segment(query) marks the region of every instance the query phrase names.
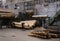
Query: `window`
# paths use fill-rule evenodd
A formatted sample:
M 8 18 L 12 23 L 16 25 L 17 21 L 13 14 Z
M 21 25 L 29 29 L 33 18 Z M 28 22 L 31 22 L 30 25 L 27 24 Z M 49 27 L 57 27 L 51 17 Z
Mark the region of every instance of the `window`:
M 27 3 L 26 1 L 24 5 L 25 9 L 26 10 L 32 10 L 34 6 L 34 2 L 32 1 L 28 1 Z
M 35 2 L 35 4 L 39 4 L 40 0 L 34 0 Z

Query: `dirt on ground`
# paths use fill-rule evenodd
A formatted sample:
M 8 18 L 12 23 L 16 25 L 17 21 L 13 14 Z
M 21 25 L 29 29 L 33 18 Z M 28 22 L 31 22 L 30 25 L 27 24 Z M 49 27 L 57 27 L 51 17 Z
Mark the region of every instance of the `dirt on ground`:
M 58 38 L 52 39 L 54 38 L 50 39 L 44 39 L 32 37 L 28 36 L 28 34 L 33 30 L 29 30 L 17 29 L 8 28 L 6 29 L 0 29 L 0 41 L 60 41 L 60 38 Z

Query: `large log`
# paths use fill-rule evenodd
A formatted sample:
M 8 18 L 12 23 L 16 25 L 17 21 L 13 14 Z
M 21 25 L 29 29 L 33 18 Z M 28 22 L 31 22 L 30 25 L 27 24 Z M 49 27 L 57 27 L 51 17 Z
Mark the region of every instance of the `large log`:
M 39 27 L 41 28 L 36 29 L 32 32 L 31 32 L 30 36 L 37 36 L 35 37 L 46 38 L 44 39 L 48 38 L 51 38 L 50 33 L 49 35 L 49 30 L 43 28 L 43 27 Z M 33 35 L 31 35 L 31 34 L 32 34 Z
M 29 34 L 28 36 L 36 37 L 46 39 L 51 38 L 51 36 L 49 34 L 48 36 L 44 35 L 46 36 L 34 34 Z
M 30 32 L 33 34 L 41 35 L 46 36 L 48 34 L 44 32 Z
M 60 34 L 60 27 L 58 26 L 49 26 L 48 29 L 50 29 L 50 33 Z
M 59 34 L 60 34 L 60 30 L 50 30 L 50 33 Z
M 16 25 L 13 25 L 20 28 L 22 28 L 22 23 L 24 23 L 23 27 L 24 25 L 24 28 L 28 29 L 33 28 L 34 25 L 35 27 L 36 20 L 27 20 L 27 21 L 15 22 L 11 23 Z
M 0 18 L 5 18 L 14 17 L 14 14 L 12 13 L 0 13 Z
M 31 36 L 33 36 L 43 38 L 60 38 L 60 34 L 52 33 L 50 33 L 50 30 L 45 29 L 42 27 L 40 28 L 38 28 L 31 32 L 32 33 L 28 35 Z
M 50 34 L 52 38 L 58 38 L 58 34 L 48 33 Z
M 28 20 L 30 21 L 25 21 L 24 28 L 29 29 L 29 28 L 33 28 L 34 25 L 35 27 L 36 20 Z
M 7 9 L 0 8 L 0 18 L 5 18 L 14 17 L 15 15 L 13 10 Z
M 0 12 L 3 13 L 1 12 L 6 13 L 12 12 L 13 14 L 14 12 L 14 10 L 2 8 L 0 8 Z

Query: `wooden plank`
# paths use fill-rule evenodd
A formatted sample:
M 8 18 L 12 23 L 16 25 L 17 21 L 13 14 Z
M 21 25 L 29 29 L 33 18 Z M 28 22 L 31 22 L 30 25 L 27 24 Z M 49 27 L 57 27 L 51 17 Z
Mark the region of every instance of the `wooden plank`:
M 42 18 L 48 18 L 48 16 L 46 15 L 34 15 L 31 17 L 39 18 L 37 17 Z

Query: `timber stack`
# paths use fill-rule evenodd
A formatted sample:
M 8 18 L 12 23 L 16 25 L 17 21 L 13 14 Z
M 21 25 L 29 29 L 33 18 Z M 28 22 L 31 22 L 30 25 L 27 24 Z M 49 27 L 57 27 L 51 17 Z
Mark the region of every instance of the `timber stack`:
M 50 33 L 50 30 L 48 29 L 42 28 L 44 27 L 40 27 L 40 28 L 33 29 L 35 30 L 28 35 L 29 36 L 36 37 L 45 39 L 56 38 L 60 38 L 60 34 Z
M 29 29 L 27 30 L 32 29 L 33 29 L 34 25 L 35 27 L 36 20 L 26 20 L 26 21 L 14 22 L 12 23 L 13 27 L 14 27 L 25 29 Z

